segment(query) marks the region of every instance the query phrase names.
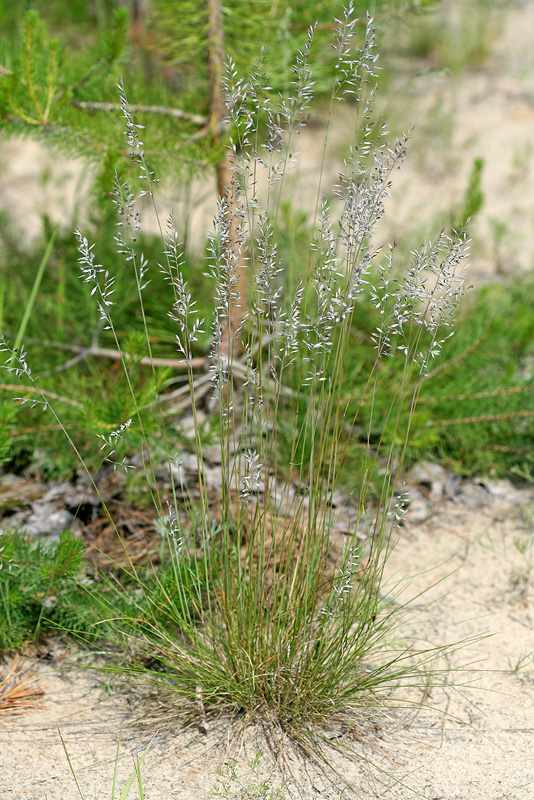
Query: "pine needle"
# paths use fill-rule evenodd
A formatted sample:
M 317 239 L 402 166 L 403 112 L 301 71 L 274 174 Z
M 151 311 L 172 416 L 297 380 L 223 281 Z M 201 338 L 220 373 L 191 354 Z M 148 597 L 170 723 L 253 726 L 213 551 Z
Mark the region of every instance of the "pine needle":
M 4 714 L 22 714 L 26 709 L 43 707 L 39 699 L 44 695 L 44 691 L 33 685 L 35 679 L 34 675 L 23 674 L 23 670 L 20 664 L 20 656 L 16 655 L 4 675 L 0 675 L 0 717 Z

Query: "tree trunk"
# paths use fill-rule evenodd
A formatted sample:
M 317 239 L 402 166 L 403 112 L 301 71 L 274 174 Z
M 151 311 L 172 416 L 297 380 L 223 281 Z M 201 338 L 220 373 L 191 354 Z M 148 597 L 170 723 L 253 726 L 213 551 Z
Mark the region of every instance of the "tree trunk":
M 206 9 L 208 20 L 208 39 L 209 109 L 211 124 L 215 141 L 219 140 L 227 112 L 223 82 L 225 54 L 224 43 L 224 25 L 222 0 L 206 0 Z M 227 150 L 216 166 L 217 194 L 226 201 L 230 232 L 230 246 L 238 252 L 237 240 L 239 237 L 239 217 L 237 211 L 236 188 L 232 163 Z M 224 352 L 228 353 L 230 341 L 240 324 L 246 311 L 248 286 L 244 261 L 243 257 L 237 265 L 238 274 L 237 291 L 239 299 L 231 305 L 229 312 L 228 328 L 223 339 Z

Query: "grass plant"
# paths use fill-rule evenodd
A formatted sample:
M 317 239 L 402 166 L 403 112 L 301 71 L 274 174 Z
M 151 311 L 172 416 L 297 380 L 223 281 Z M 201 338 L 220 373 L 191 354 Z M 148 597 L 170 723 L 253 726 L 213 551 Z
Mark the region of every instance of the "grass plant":
M 119 665 L 124 676 L 132 672 L 173 697 L 208 726 L 211 711 L 246 712 L 246 719 L 263 718 L 315 754 L 323 725 L 335 720 L 351 731 L 371 712 L 395 701 L 394 687 L 420 682 L 418 669 L 436 653 L 397 642 L 392 635 L 403 608 L 380 596 L 383 569 L 406 503 L 397 486 L 423 382 L 450 336 L 455 309 L 464 287 L 465 237 L 443 233 L 414 252 L 404 270 L 397 270 L 395 246 L 376 252 L 371 235 L 384 210 L 392 176 L 405 159 L 407 136 L 388 145 L 385 125 L 372 122 L 376 60 L 372 22 L 360 47 L 355 44 L 356 23 L 351 2 L 336 26 L 334 46 L 337 62 L 330 106 L 349 97 L 355 116 L 355 135 L 337 190 L 343 210 L 334 224 L 319 182 L 312 239 L 300 258 L 301 272 L 288 303 L 284 304 L 283 271 L 275 239 L 288 171 L 295 159 L 299 132 L 306 123 L 314 89 L 310 61 L 314 31 L 311 27 L 293 70 L 293 81 L 287 95 L 272 94 L 261 54 L 251 77 L 242 79 L 228 60 L 225 82 L 231 137 L 232 182 L 218 207 L 205 270 L 214 284 L 215 308 L 211 321 L 204 320 L 183 274 L 180 237 L 171 220 L 161 226 L 164 249 L 159 267 L 169 290 L 169 316 L 176 327 L 175 343 L 186 374 L 194 425 L 193 443 L 199 488 L 178 502 L 183 492 L 172 468 L 175 457 L 162 404 L 145 299 L 152 273 L 137 241 L 142 226 L 137 199 L 118 174 L 113 197 L 119 218 L 115 245 L 132 275 L 155 387 L 150 402 L 140 400 L 113 312 L 120 299 L 115 275 L 97 260 L 94 246 L 78 230 L 81 276 L 96 301 L 100 319 L 121 358 L 130 416 L 117 419 L 115 429 L 102 434 L 104 456 L 110 459 L 135 428 L 159 526 L 171 546 L 168 564 L 175 577 L 169 586 L 157 574 L 148 581 L 133 563 L 128 569 L 139 599 L 128 614 L 113 615 L 114 641 L 128 645 L 129 654 Z M 220 491 L 211 492 L 198 413 L 195 347 L 209 327 L 212 400 L 220 442 Z M 141 194 L 154 202 L 155 181 L 122 82 L 119 93 L 128 146 L 144 186 Z M 356 396 L 349 364 L 355 318 L 365 318 L 367 308 L 375 323 L 370 328 Z M 8 368 L 31 389 L 40 389 L 23 348 L 17 350 L 3 339 Z M 347 535 L 335 533 L 336 489 L 352 482 L 352 521 Z M 151 433 L 156 422 L 167 452 L 171 490 L 166 497 L 159 487 Z M 47 392 L 31 391 L 22 401 L 47 408 L 85 463 Z M 358 475 L 344 476 L 352 432 L 359 438 Z M 289 408 L 293 414 L 285 464 L 279 456 L 279 439 Z M 182 578 L 183 563 L 192 564 L 205 580 L 188 586 Z M 381 488 L 370 505 L 371 479 L 381 470 Z M 243 270 L 248 276 L 248 295 L 238 295 Z M 127 444 L 122 465 L 129 467 Z
M 135 783 L 137 791 L 138 800 L 144 800 L 145 797 L 141 770 L 144 760 L 150 748 L 150 743 L 139 758 L 134 759 L 134 768 L 126 783 L 118 795 L 117 778 L 118 765 L 119 759 L 121 742 L 121 738 L 119 734 L 117 745 L 112 783 L 108 800 L 127 800 Z M 58 731 L 69 767 L 81 800 L 86 800 L 86 796 L 84 795 L 77 776 L 64 740 L 58 727 Z

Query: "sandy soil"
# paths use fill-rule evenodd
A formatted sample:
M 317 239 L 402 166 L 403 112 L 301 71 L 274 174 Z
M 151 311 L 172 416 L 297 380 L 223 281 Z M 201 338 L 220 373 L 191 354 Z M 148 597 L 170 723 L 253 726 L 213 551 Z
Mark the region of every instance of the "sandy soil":
M 421 707 L 389 712 L 369 739 L 357 743 L 344 736 L 337 743 L 354 748 L 379 768 L 364 765 L 361 760 L 331 752 L 328 758 L 364 800 L 407 800 L 417 793 L 433 800 L 529 800 L 534 794 L 534 622 L 534 489 L 517 490 L 507 482 L 476 484 L 468 482 L 462 497 L 451 500 L 435 499 L 427 522 L 406 522 L 388 565 L 386 591 L 396 591 L 399 580 L 403 583 L 402 600 L 414 598 L 401 635 L 435 646 L 484 636 L 434 664 L 444 670 L 445 684 L 434 689 Z M 263 780 L 272 792 L 287 778 L 291 781 L 282 796 L 331 799 L 351 796 L 342 784 L 287 748 L 287 762 L 275 766 L 262 728 L 249 728 L 242 737 L 237 726 L 223 719 L 212 724 L 206 735 L 195 724 L 185 730 L 172 716 L 172 709 L 155 708 L 140 689 L 112 690 L 96 672 L 77 669 L 77 655 L 55 652 L 55 662 L 29 662 L 45 692 L 42 707 L 15 718 L 2 717 L 0 731 L 0 796 L 6 800 L 69 800 L 78 797 L 57 730 L 59 725 L 86 800 L 110 797 L 117 739 L 122 728 L 122 743 L 118 774 L 121 789 L 133 767 L 133 758 L 153 742 L 143 766 L 146 800 L 206 800 L 225 781 L 229 797 L 261 797 L 252 790 Z M 405 697 L 418 702 L 421 691 L 393 696 L 400 706 Z M 238 762 L 237 777 L 229 779 L 228 770 L 234 759 Z M 255 775 L 251 766 L 259 751 L 264 753 Z

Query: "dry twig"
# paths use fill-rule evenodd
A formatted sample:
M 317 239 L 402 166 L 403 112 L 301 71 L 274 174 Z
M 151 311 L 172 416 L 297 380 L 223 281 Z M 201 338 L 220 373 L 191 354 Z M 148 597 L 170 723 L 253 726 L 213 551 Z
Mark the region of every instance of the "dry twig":
M 57 394 L 37 387 L 28 386 L 23 384 L 0 384 L 0 390 L 7 391 L 15 391 L 23 393 L 35 393 L 60 402 L 79 408 L 84 408 L 83 404 L 66 397 Z

